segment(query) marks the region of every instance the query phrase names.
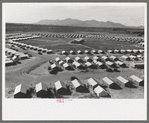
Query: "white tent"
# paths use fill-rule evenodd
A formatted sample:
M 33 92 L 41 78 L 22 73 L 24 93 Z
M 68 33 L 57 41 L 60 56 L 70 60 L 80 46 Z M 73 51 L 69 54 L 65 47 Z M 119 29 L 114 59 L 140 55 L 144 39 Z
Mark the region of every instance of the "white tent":
M 68 63 L 64 63 L 63 66 L 64 68 L 68 70 L 72 70 L 73 69 Z
M 105 63 L 109 66 L 113 66 L 115 64 L 112 62 L 108 61 Z
M 85 68 L 79 63 L 75 61 L 71 64 L 74 66 L 76 67 L 74 68 L 83 69 Z
M 93 59 L 98 61 L 99 59 L 99 57 L 98 56 L 94 56 Z
M 124 55 L 122 56 L 121 57 L 121 58 L 126 60 L 130 60 L 130 58 L 128 56 Z
M 72 82 L 73 85 L 76 91 L 81 92 L 82 92 L 86 89 L 85 88 L 82 82 L 76 79 L 75 78 Z
M 89 54 L 90 52 L 87 50 L 84 51 L 85 54 Z
M 84 58 L 85 61 L 92 62 L 93 61 L 90 57 L 86 56 Z
M 78 54 L 82 54 L 84 53 L 80 50 L 78 50 L 77 52 Z
M 58 62 L 59 65 L 63 65 L 64 64 L 64 60 L 63 62 L 62 60 Z
M 104 82 L 104 84 L 110 88 L 112 88 L 112 89 L 117 87 L 117 84 L 115 83 L 107 77 L 105 77 L 102 79 Z
M 41 97 L 42 98 L 47 97 L 47 95 L 48 89 L 46 84 L 41 82 L 35 85 L 37 86 L 35 88 L 37 97 Z
M 58 56 L 55 60 L 56 62 L 60 61 L 60 58 Z
M 108 59 L 108 58 L 109 57 L 105 56 L 100 57 L 105 61 L 109 60 Z
M 76 56 L 78 57 L 75 57 L 75 60 L 78 62 L 83 62 L 83 61 L 80 57 Z
M 87 80 L 89 84 L 89 86 L 90 84 L 93 89 L 98 86 L 98 83 L 92 78 L 91 78 L 87 79 Z
M 66 94 L 67 92 L 67 88 L 64 82 L 60 81 L 58 81 L 54 83 L 55 85 L 56 90 L 58 94 Z
M 114 61 L 117 61 L 119 59 L 115 56 L 110 56 L 109 58 Z
M 104 53 L 103 50 L 98 50 L 98 53 Z
M 102 88 L 102 87 L 98 85 L 94 90 L 94 91 L 97 95 L 99 97 L 105 97 L 110 95 Z
M 118 76 L 117 78 L 119 81 L 120 86 L 123 88 L 129 86 L 129 84 L 130 84 L 128 80 L 127 80 L 121 76 Z
M 66 57 L 65 60 L 69 63 L 73 63 L 73 61 L 70 57 Z
M 22 84 L 21 84 L 15 87 L 14 95 L 14 98 L 26 98 L 27 96 L 27 89 L 28 89 L 26 85 Z
M 144 85 L 144 80 L 134 75 L 130 76 L 130 77 L 133 81 L 133 82 L 139 86 L 140 85 Z

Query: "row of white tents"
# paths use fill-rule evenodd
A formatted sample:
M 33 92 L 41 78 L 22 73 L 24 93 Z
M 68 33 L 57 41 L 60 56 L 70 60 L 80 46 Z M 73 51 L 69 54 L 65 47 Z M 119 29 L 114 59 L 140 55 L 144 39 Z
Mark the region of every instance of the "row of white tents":
M 96 50 L 94 49 L 90 51 L 88 50 L 83 50 L 85 51 L 77 50 L 76 52 L 72 50 L 68 51 L 63 50 L 62 52 L 61 50 L 61 54 L 66 55 L 73 54 L 71 55 L 80 54 L 101 54 L 110 53 L 117 54 L 115 53 L 126 54 L 132 54 L 130 53 L 136 54 L 140 54 L 144 53 L 144 50 L 142 49 L 137 49 L 129 50 L 131 49 L 123 50 L 125 49 L 117 50 L 119 49 L 111 50 L 107 50 L 106 52 L 102 50 Z
M 8 33 L 7 32 L 6 37 L 12 36 L 21 35 L 20 33 Z
M 49 54 L 53 52 L 52 50 L 49 50 L 45 48 L 41 48 L 37 46 L 30 45 L 24 44 L 26 43 L 15 42 L 11 40 L 7 41 L 8 44 L 12 44 L 22 48 L 25 49 L 25 48 L 28 49 L 36 51 L 38 51 Z
M 129 80 L 128 80 L 121 76 L 119 76 L 115 79 L 117 79 L 117 82 L 115 82 L 109 78 L 107 77 L 102 78 L 100 81 L 102 81 L 104 86 L 105 84 L 108 88 L 115 89 L 120 86 L 122 88 L 126 87 L 130 87 L 132 83 L 136 85 L 137 86 L 144 86 L 144 80 L 134 75 L 133 75 L 129 77 Z M 90 79 L 87 79 L 87 82 L 97 96 L 98 97 L 104 97 L 109 96 L 109 94 L 99 83 L 99 82 L 92 78 L 88 78 Z M 35 90 L 37 97 L 41 97 L 42 98 L 47 97 L 48 92 L 48 88 L 46 84 L 42 82 L 41 82 L 37 84 L 36 83 Z M 21 85 L 16 86 L 14 93 L 14 98 L 23 98 L 27 97 L 27 92 L 29 88 L 25 85 L 23 84 L 19 84 Z M 62 81 L 58 81 L 54 83 L 55 89 L 56 89 L 56 93 L 61 95 L 66 94 L 67 94 L 69 90 L 68 85 L 67 85 Z M 80 80 L 76 79 L 73 79 L 71 82 L 71 84 L 77 93 L 78 92 L 83 92 L 87 89 L 86 84 L 83 84 Z
M 44 33 L 45 34 L 37 33 L 33 33 L 36 35 L 44 37 L 58 38 L 84 38 L 88 35 L 86 34 L 71 34 L 67 33 L 69 34 L 57 33 L 52 33 L 48 34 Z
M 45 34 L 38 33 L 34 33 L 37 35 L 45 37 L 61 38 L 89 38 L 102 39 L 116 41 L 127 42 L 125 41 L 131 42 L 135 42 L 139 43 L 140 42 L 144 42 L 143 38 L 133 37 L 116 36 L 110 36 L 106 34 L 104 35 L 100 35 L 86 34 L 76 34 L 72 33 L 74 34 L 65 33 L 67 34 L 63 33 L 52 33 L 48 34 L 44 33 Z
M 52 63 L 51 63 L 49 68 L 50 72 L 54 70 L 58 71 L 64 69 L 68 70 L 72 70 L 77 69 L 84 70 L 88 68 L 95 69 L 100 68 L 102 69 L 107 68 L 111 70 L 113 69 L 111 68 L 126 67 L 126 64 L 118 59 L 118 58 L 114 56 L 110 56 L 110 57 L 105 56 L 99 57 L 101 56 L 96 56 L 90 57 L 86 56 L 82 58 L 81 58 L 77 56 L 78 57 L 70 58 L 71 57 L 67 57 L 63 59 L 62 59 L 59 57 L 55 58 Z
M 15 63 L 22 59 L 26 59 L 29 58 L 28 54 L 25 54 L 21 52 L 18 52 L 14 50 L 7 48 L 5 48 L 5 63 L 6 67 L 8 65 L 16 64 Z
M 39 38 L 40 36 L 29 34 L 19 34 L 21 35 L 8 36 L 6 36 L 6 40 L 9 40 L 10 39 L 14 41 L 27 40 L 28 39 Z

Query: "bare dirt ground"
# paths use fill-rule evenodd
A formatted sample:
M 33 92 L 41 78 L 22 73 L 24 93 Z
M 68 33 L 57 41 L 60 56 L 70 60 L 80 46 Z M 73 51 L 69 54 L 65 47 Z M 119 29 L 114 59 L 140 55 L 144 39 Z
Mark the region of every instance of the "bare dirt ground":
M 42 82 L 46 83 L 49 86 L 54 87 L 54 83 L 59 80 L 64 82 L 67 83 L 71 81 L 70 79 L 72 75 L 77 77 L 85 84 L 87 83 L 87 79 L 92 77 L 99 81 L 104 77 L 106 76 L 113 80 L 114 81 L 116 81 L 116 77 L 120 75 L 126 78 L 126 79 L 132 74 L 136 75 L 141 74 L 138 76 L 142 76 L 142 73 L 138 72 L 138 71 L 131 68 L 120 68 L 120 72 L 105 72 L 107 71 L 101 69 L 93 70 L 91 69 L 87 72 L 81 72 L 77 70 L 73 71 L 69 71 L 65 70 L 55 75 L 49 74 L 48 70 L 49 62 L 46 62 L 59 56 L 63 58 L 67 56 L 61 56 L 58 54 L 48 54 L 39 55 L 35 52 L 31 52 L 34 57 L 32 57 L 29 59 L 25 60 L 21 60 L 21 64 L 19 64 L 15 66 L 6 67 L 6 71 L 5 94 L 6 98 L 13 98 L 13 94 L 15 86 L 19 84 L 25 84 L 29 87 L 35 86 L 37 83 Z M 126 87 L 120 90 L 111 89 L 107 88 L 107 91 L 110 93 L 111 99 L 124 99 L 122 98 L 129 99 L 136 98 L 136 99 L 140 98 L 144 98 L 144 87 L 139 86 L 138 88 L 128 88 Z M 63 96 L 60 98 L 93 98 L 90 93 L 81 93 L 73 91 L 72 91 L 71 95 L 67 96 Z

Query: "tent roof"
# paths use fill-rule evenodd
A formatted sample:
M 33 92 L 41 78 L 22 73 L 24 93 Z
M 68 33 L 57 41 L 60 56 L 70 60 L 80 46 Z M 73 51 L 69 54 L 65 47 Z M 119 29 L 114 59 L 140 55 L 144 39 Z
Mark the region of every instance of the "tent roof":
M 21 85 L 16 86 L 14 93 L 14 95 L 20 92 L 26 94 L 27 92 L 27 86 L 23 84 L 19 84 Z
M 118 76 L 117 79 L 124 83 L 124 84 L 128 82 L 128 80 L 127 80 L 121 76 Z
M 88 81 L 90 85 L 94 86 L 98 84 L 93 78 L 88 79 L 86 80 Z
M 102 80 L 109 84 L 109 85 L 113 83 L 114 82 L 107 77 L 104 77 Z
M 107 61 L 106 64 L 111 65 L 113 65 L 113 63 L 109 61 Z
M 94 89 L 95 93 L 99 94 L 97 93 L 100 93 L 104 91 L 104 89 L 102 87 L 98 86 Z
M 36 88 L 36 92 L 38 92 L 42 90 L 48 91 L 47 90 L 47 85 L 44 83 L 41 82 L 35 85 L 37 86 L 34 88 Z
M 63 65 L 65 68 L 69 66 L 68 63 L 64 63 Z
M 142 81 L 142 79 L 134 75 L 133 75 L 129 77 L 138 82 L 140 82 Z
M 65 82 L 59 81 L 58 81 L 54 83 L 57 91 L 59 89 L 61 88 L 63 88 L 67 89 L 65 84 L 63 83 Z
M 74 86 L 76 88 L 82 85 L 81 84 L 77 79 L 76 79 L 72 81 L 72 83 Z

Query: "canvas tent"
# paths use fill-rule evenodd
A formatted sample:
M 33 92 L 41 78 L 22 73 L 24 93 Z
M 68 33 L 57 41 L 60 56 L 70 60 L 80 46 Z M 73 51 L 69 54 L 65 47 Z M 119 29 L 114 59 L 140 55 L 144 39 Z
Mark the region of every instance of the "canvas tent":
M 102 50 L 98 50 L 98 53 L 104 53 L 104 51 Z
M 87 79 L 87 80 L 89 84 L 93 89 L 99 85 L 93 78 L 91 78 Z
M 82 82 L 76 79 L 72 80 L 74 81 L 71 81 L 74 87 L 77 92 L 83 92 L 85 89 L 85 87 Z
M 76 53 L 72 50 L 68 53 L 73 54 L 74 54 Z
M 77 52 L 78 54 L 82 54 L 84 53 L 80 50 L 78 50 Z
M 110 95 L 102 88 L 102 87 L 98 85 L 94 90 L 94 91 L 98 97 L 106 97 Z
M 68 63 L 64 63 L 63 66 L 64 68 L 68 70 L 72 70 L 73 69 Z
M 87 50 L 85 50 L 84 52 L 85 54 L 89 54 L 91 53 Z
M 119 59 L 115 56 L 110 56 L 109 58 L 114 61 L 117 61 Z
M 68 90 L 67 89 L 67 88 L 64 82 L 60 81 L 58 81 L 54 83 L 55 85 L 56 90 L 58 94 L 66 94 Z
M 123 67 L 127 66 L 126 65 L 125 63 L 120 61 L 116 61 L 115 63 L 120 66 Z
M 27 96 L 27 89 L 28 89 L 26 85 L 22 84 L 21 84 L 15 87 L 14 95 L 14 98 L 26 98 Z
M 70 57 L 66 57 L 65 60 L 69 63 L 73 63 L 73 61 Z
M 130 86 L 130 82 L 121 76 L 118 76 L 117 79 L 119 83 L 122 88 Z
M 121 57 L 121 58 L 126 60 L 130 60 L 130 58 L 128 56 L 124 55 L 122 56 Z
M 136 85 L 137 83 L 137 86 L 142 85 L 144 85 L 144 80 L 134 75 L 130 76 L 130 77 L 133 81 Z
M 80 69 L 84 69 L 84 66 L 79 63 L 75 61 L 71 64 L 76 68 Z
M 101 58 L 105 61 L 108 61 L 110 59 L 106 56 L 102 56 Z
M 62 51 L 63 56 L 64 55 L 68 55 L 69 54 L 65 51 Z
M 115 83 L 107 77 L 105 77 L 101 80 L 103 80 L 105 85 L 109 88 L 112 88 L 113 89 L 118 87 L 116 83 Z
M 46 98 L 48 93 L 48 89 L 46 84 L 42 82 L 39 83 L 35 85 L 37 86 L 35 88 L 37 97 Z
M 86 56 L 84 58 L 85 61 L 92 62 L 93 61 L 90 57 Z
M 76 58 L 75 56 L 75 60 L 80 63 L 83 63 L 84 62 L 81 58 L 77 56 Z
M 94 56 L 93 59 L 97 61 L 99 61 L 100 58 L 98 56 Z

